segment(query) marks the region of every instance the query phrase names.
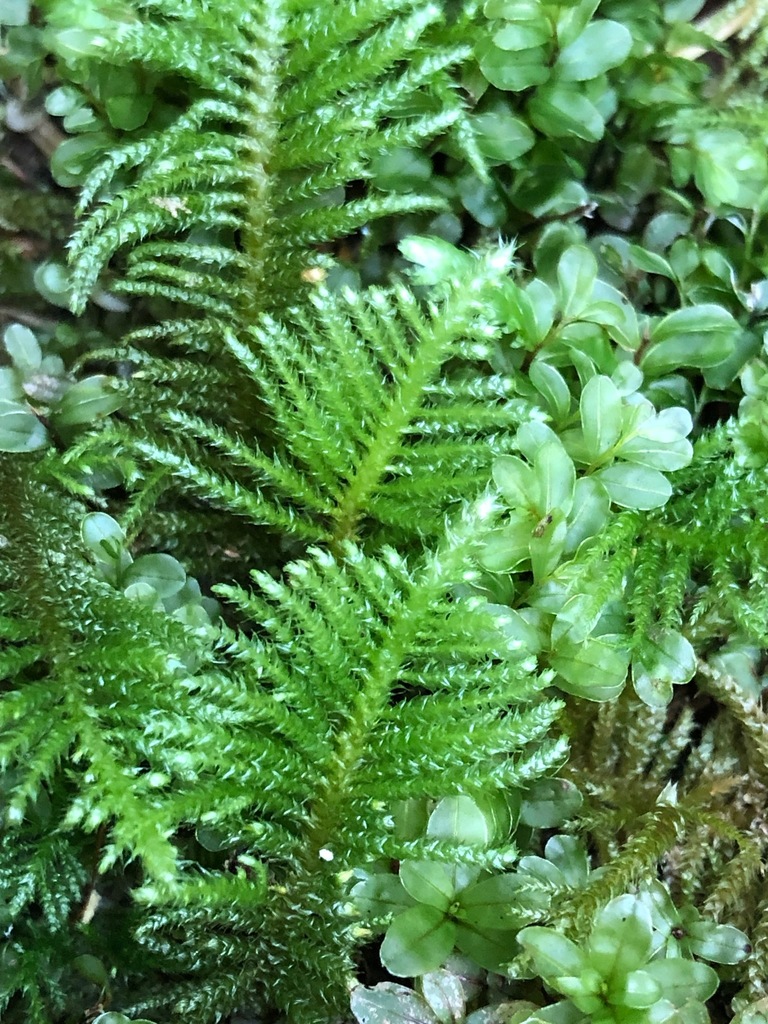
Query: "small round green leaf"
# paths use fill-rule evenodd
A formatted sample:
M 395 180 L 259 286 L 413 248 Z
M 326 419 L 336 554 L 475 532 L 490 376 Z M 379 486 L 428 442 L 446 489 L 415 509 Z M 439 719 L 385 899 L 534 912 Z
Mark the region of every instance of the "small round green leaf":
M 666 504 L 672 493 L 672 487 L 668 480 L 660 471 L 642 465 L 617 464 L 600 471 L 596 476 L 606 489 L 612 502 L 622 507 L 645 510 L 661 507 Z
M 534 459 L 534 471 L 538 492 L 538 511 L 542 517 L 557 510 L 566 515 L 571 511 L 575 486 L 575 465 L 559 441 L 544 444 L 539 449 Z
M 554 73 L 558 80 L 565 82 L 582 81 L 596 78 L 607 71 L 623 63 L 629 54 L 632 46 L 632 37 L 628 29 L 618 22 L 609 20 L 596 20 L 588 24 L 580 36 L 562 51 L 555 66 Z
M 113 560 L 119 560 L 126 541 L 125 534 L 115 519 L 105 513 L 95 512 L 85 516 L 81 525 L 81 535 L 84 542 L 89 549 L 101 559 L 106 558 Z
M 501 48 L 489 37 L 476 44 L 475 52 L 482 74 L 490 84 L 503 91 L 518 92 L 545 83 L 551 74 L 547 64 L 547 52 L 544 46 L 537 46 L 512 52 Z
M 517 939 L 533 960 L 536 971 L 545 980 L 566 975 L 577 976 L 587 967 L 586 957 L 582 950 L 573 942 L 553 929 L 535 926 L 521 930 Z
M 72 113 L 84 103 L 84 96 L 80 90 L 70 85 L 64 85 L 55 89 L 46 96 L 45 103 L 45 109 L 51 116 L 64 117 Z
M 54 262 L 48 262 L 38 265 L 34 275 L 34 283 L 37 290 L 42 297 L 53 304 L 65 308 L 69 308 L 72 293 L 67 268 L 62 264 Z
M 420 269 L 412 272 L 413 279 L 420 285 L 432 285 L 451 279 L 457 275 L 464 273 L 471 262 L 471 256 L 440 238 L 419 236 L 414 235 L 402 240 L 397 247 L 407 260 L 417 265 Z
M 58 426 L 76 426 L 90 423 L 117 410 L 125 401 L 124 395 L 112 389 L 112 378 L 102 375 L 94 375 L 77 382 L 68 389 L 54 411 L 55 421 Z
M 505 874 L 486 879 L 468 887 L 459 895 L 457 916 L 465 924 L 492 930 L 517 930 L 531 918 L 526 915 L 526 911 L 531 905 L 521 890 L 525 882 L 516 874 Z
M 499 931 L 459 922 L 457 926 L 455 944 L 457 949 L 483 968 L 499 973 L 503 972 L 504 965 L 510 961 L 518 951 L 516 944 L 514 931 Z
M 615 646 L 604 638 L 588 638 L 584 642 L 576 643 L 564 639 L 558 642 L 550 659 L 550 665 L 558 674 L 557 685 L 565 691 L 588 700 L 601 701 L 612 699 L 620 693 L 625 685 L 629 656 L 624 648 Z
M 491 839 L 494 824 L 473 799 L 465 795 L 444 797 L 431 814 L 427 828 L 427 835 L 431 838 L 444 840 L 459 844 L 486 847 Z
M 417 150 L 400 147 L 391 150 L 375 159 L 370 167 L 373 184 L 378 188 L 384 191 L 408 193 L 424 185 L 432 176 L 432 163 L 425 154 Z
M 455 873 L 452 867 L 445 863 L 433 861 L 402 861 L 400 868 L 400 879 L 404 888 L 411 897 L 421 903 L 438 908 L 442 911 L 447 911 L 455 896 Z
M 552 828 L 559 827 L 576 813 L 582 802 L 582 795 L 574 784 L 565 779 L 543 779 L 536 782 L 524 793 L 521 809 L 520 819 L 522 823 L 535 828 Z
M 527 107 L 532 124 L 546 136 L 552 138 L 564 138 L 573 137 L 592 142 L 597 142 L 603 137 L 605 126 L 604 119 L 597 107 L 590 102 L 585 95 L 572 85 L 554 82 L 543 86 L 534 94 Z
M 620 975 L 609 987 L 607 993 L 608 1001 L 613 1005 L 635 1009 L 641 1009 L 653 1006 L 662 996 L 662 989 L 658 982 L 646 972 L 642 970 L 636 970 L 624 975 Z
M 456 925 L 440 910 L 431 906 L 421 904 L 405 911 L 396 917 L 387 931 L 380 952 L 382 964 L 392 975 L 402 977 L 413 977 L 438 969 L 454 949 L 456 934 Z
M 9 326 L 4 333 L 4 345 L 16 369 L 24 376 L 30 376 L 39 370 L 42 360 L 42 352 L 39 344 L 33 332 L 21 324 L 15 323 Z
M 33 451 L 45 446 L 48 440 L 48 435 L 45 427 L 32 410 L 28 406 L 11 400 L 0 399 L 0 451 L 12 453 L 17 453 Z
M 533 147 L 536 137 L 526 123 L 513 115 L 509 110 L 499 109 L 475 115 L 471 120 L 472 128 L 478 148 L 484 157 L 491 163 L 512 163 Z
M 539 495 L 539 488 L 533 468 L 517 456 L 506 456 L 501 456 L 495 460 L 492 469 L 492 475 L 495 483 L 509 507 L 514 509 L 519 508 L 525 509 L 538 505 Z
M 641 900 L 631 895 L 624 895 L 611 900 L 598 915 L 589 940 L 588 949 L 589 962 L 606 980 L 618 983 L 621 978 L 630 972 L 644 968 L 651 954 L 653 942 L 653 932 L 650 912 Z
M 72 960 L 72 967 L 86 980 L 102 987 L 107 985 L 109 978 L 108 973 L 102 961 L 93 955 L 87 954 L 83 954 Z
M 579 315 L 590 303 L 597 275 L 597 262 L 591 250 L 584 245 L 574 245 L 567 248 L 558 262 L 557 273 L 561 306 L 563 315 L 568 318 L 573 318 Z
M 687 683 L 693 676 L 696 670 L 696 657 L 694 649 L 688 640 L 677 631 L 666 628 L 643 644 L 641 656 L 633 661 L 633 682 L 635 690 L 642 701 L 652 707 L 663 707 L 667 705 L 672 696 L 672 685 Z
M 608 520 L 610 513 L 610 499 L 604 486 L 595 477 L 581 477 L 576 481 L 572 506 L 568 521 L 568 526 L 564 549 L 567 554 L 575 551 L 582 542 L 598 534 Z
M 702 920 L 690 925 L 687 929 L 688 946 L 691 952 L 698 957 L 720 964 L 736 964 L 744 960 L 752 950 L 747 935 L 739 929 L 729 925 L 719 925 L 714 922 Z
M 182 565 L 172 556 L 162 553 L 155 553 L 139 556 L 127 570 L 124 577 L 125 586 L 135 583 L 144 583 L 150 586 L 161 599 L 167 598 L 178 592 L 184 585 L 186 581 L 186 573 Z
M 413 905 L 413 900 L 403 886 L 399 876 L 387 874 L 376 874 L 354 886 L 351 895 L 355 906 L 365 918 L 380 917 L 393 913 L 397 913 Z
M 708 965 L 695 961 L 677 958 L 652 961 L 643 968 L 660 986 L 663 996 L 677 1007 L 681 1007 L 690 1000 L 696 1000 L 704 1002 L 712 996 L 718 988 L 719 978 L 715 971 Z
M 622 430 L 622 398 L 616 386 L 610 378 L 602 375 L 596 375 L 589 380 L 583 389 L 580 401 L 580 412 L 586 454 L 591 463 L 614 447 L 619 438 Z
M 532 362 L 529 372 L 530 381 L 546 401 L 548 406 L 548 411 L 555 417 L 561 419 L 566 417 L 570 411 L 571 399 L 570 389 L 562 375 L 557 369 L 543 359 L 537 358 Z

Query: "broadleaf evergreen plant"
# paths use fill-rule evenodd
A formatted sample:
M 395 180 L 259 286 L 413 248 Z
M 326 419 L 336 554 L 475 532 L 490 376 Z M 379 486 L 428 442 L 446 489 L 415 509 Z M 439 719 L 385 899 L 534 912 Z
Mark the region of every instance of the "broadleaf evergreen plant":
M 768 904 L 762 886 L 767 836 L 768 724 L 763 699 L 768 613 L 768 363 L 763 335 L 768 286 L 764 11 L 759 3 L 703 9 L 702 0 L 363 0 L 319 6 L 306 0 L 6 1 L 0 15 L 6 157 L 0 162 L 3 349 L 0 353 L 0 1016 L 11 1024 L 250 1021 L 460 1024 L 700 1024 L 711 1018 L 758 1021 L 768 998 Z

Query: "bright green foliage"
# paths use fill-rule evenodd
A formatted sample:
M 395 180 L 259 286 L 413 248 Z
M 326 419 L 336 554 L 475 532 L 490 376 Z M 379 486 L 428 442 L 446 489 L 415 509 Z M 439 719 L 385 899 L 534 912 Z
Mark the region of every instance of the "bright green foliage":
M 531 927 L 520 932 L 519 940 L 531 958 L 537 972 L 552 988 L 568 997 L 568 1001 L 588 1019 L 603 1024 L 618 1022 L 641 1024 L 672 1019 L 694 1022 L 708 1019 L 703 1004 L 717 989 L 717 974 L 707 965 L 690 960 L 654 958 L 654 930 L 650 912 L 636 896 L 624 895 L 613 900 L 599 913 L 584 950 L 551 928 Z
M 59 36 L 67 47 L 75 37 L 78 55 L 133 69 L 138 61 L 156 76 L 179 76 L 188 82 L 194 102 L 164 129 L 148 133 L 111 154 L 89 178 L 80 201 L 83 208 L 105 195 L 81 228 L 74 247 L 76 306 L 82 308 L 100 270 L 116 250 L 131 247 L 127 289 L 162 296 L 227 320 L 273 307 L 300 286 L 310 246 L 345 235 L 376 216 L 441 205 L 435 194 L 375 194 L 347 204 L 344 189 L 351 181 L 376 176 L 375 158 L 401 147 L 418 145 L 462 119 L 462 110 L 445 71 L 470 53 L 462 38 L 463 14 L 447 29 L 439 5 L 408 0 L 358 4 L 351 16 L 329 20 L 313 3 L 288 4 L 275 0 L 256 7 L 241 0 L 211 6 L 203 1 L 182 5 L 170 2 L 139 4 L 137 13 L 119 9 L 94 26 L 76 27 L 79 13 L 52 3 L 54 19 L 72 18 L 73 25 Z M 193 252 L 170 240 L 193 227 L 208 237 Z M 128 173 L 130 184 L 112 198 L 108 191 Z M 239 231 L 243 245 L 239 255 L 227 243 Z M 424 99 L 417 114 L 407 113 L 418 92 Z
M 36 8 L 15 0 L 0 11 L 0 66 L 11 151 L 0 172 L 11 240 L 0 244 L 7 328 L 0 374 L 0 800 L 0 1008 L 8 1023 L 63 1024 L 109 1009 L 100 1024 L 124 1024 L 123 1012 L 197 1024 L 228 1017 L 324 1024 L 354 1015 L 366 1022 L 703 1024 L 720 976 L 741 1010 L 768 993 L 768 906 L 760 883 L 765 859 L 768 718 L 762 706 L 768 603 L 766 367 L 760 357 L 768 298 L 764 76 L 754 55 L 723 55 L 694 24 L 701 1 L 369 0 L 321 5 L 304 0 L 45 0 Z M 382 964 L 417 987 L 353 988 L 362 946 L 379 932 Z M 66 269 L 60 240 L 78 189 L 81 218 Z M 30 151 L 46 171 L 41 184 L 24 182 Z M 457 948 L 475 964 L 440 970 Z
M 463 567 L 485 513 L 482 507 L 449 533 L 442 547 L 412 568 L 393 549 L 372 560 L 348 544 L 341 562 L 316 549 L 309 560 L 289 565 L 284 583 L 256 573 L 257 593 L 224 586 L 216 588 L 266 632 L 263 640 L 231 636 L 228 713 L 239 720 L 242 732 L 229 741 L 223 778 L 229 777 L 227 803 L 215 811 L 215 827 L 224 846 L 247 845 L 268 858 L 280 880 L 269 890 L 264 908 L 243 909 L 243 921 L 216 920 L 221 912 L 211 903 L 209 886 L 193 877 L 170 886 L 149 885 L 137 896 L 154 910 L 139 936 L 160 961 L 197 974 L 197 945 L 212 925 L 248 936 L 249 952 L 222 937 L 215 963 L 204 965 L 200 982 L 171 989 L 160 998 L 181 1013 L 207 1015 L 264 996 L 300 1020 L 320 1020 L 344 1003 L 355 925 L 336 918 L 344 871 L 377 858 L 459 857 L 467 870 L 501 859 L 506 842 L 500 834 L 498 850 L 478 848 L 467 836 L 430 831 L 424 840 L 401 839 L 391 830 L 391 801 L 419 796 L 491 792 L 522 785 L 559 764 L 564 744 L 546 737 L 559 705 L 539 700 L 525 708 L 540 686 L 509 653 L 508 641 L 482 600 L 448 601 L 447 589 Z M 306 906 L 318 906 L 317 928 L 305 929 Z M 421 696 L 391 698 L 408 686 L 417 686 Z M 299 949 L 304 967 L 298 976 L 291 964 Z M 252 806 L 252 819 L 242 823 L 242 808 Z M 184 925 L 184 941 L 172 941 L 175 930 Z M 249 768 L 247 750 L 260 750 Z M 521 705 L 516 712 L 501 714 L 510 704 Z
M 116 436 L 151 465 L 167 467 L 184 486 L 257 524 L 266 524 L 310 540 L 338 541 L 356 536 L 364 520 L 381 523 L 388 539 L 414 529 L 430 534 L 441 531 L 444 511 L 474 489 L 487 471 L 494 450 L 504 450 L 510 429 L 528 412 L 528 404 L 513 397 L 510 379 L 502 374 L 479 380 L 472 371 L 487 354 L 494 321 L 483 306 L 483 298 L 502 279 L 508 267 L 508 252 L 498 249 L 481 258 L 467 258 L 444 300 L 423 311 L 411 292 L 402 285 L 390 293 L 375 289 L 364 295 L 320 293 L 314 296 L 309 311 L 290 310 L 282 322 L 266 317 L 241 340 L 228 328 L 224 339 L 243 379 L 259 395 L 274 438 L 256 445 L 199 416 L 177 409 L 157 410 L 153 423 L 167 430 L 145 437 Z M 194 448 L 187 437 L 207 446 Z
M 67 377 L 63 361 L 59 355 L 44 355 L 33 332 L 20 324 L 12 324 L 4 333 L 4 348 L 11 365 L 0 367 L 0 451 L 7 452 L 33 451 L 47 445 L 48 433 L 44 421 L 48 416 L 53 427 L 61 434 L 71 433 L 71 428 L 89 424 L 112 413 L 123 404 L 123 398 L 115 389 L 113 380 L 103 375 L 85 377 L 75 382 Z

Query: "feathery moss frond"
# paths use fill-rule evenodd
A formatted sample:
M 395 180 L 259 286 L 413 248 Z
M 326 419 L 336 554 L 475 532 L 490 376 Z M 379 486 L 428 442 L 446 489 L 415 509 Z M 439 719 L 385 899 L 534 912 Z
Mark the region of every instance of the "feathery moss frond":
M 427 535 L 439 532 L 444 511 L 466 494 L 478 490 L 494 454 L 508 449 L 513 429 L 529 411 L 526 401 L 513 397 L 512 380 L 498 375 L 478 384 L 469 371 L 488 354 L 487 339 L 494 328 L 480 297 L 507 268 L 504 251 L 471 261 L 443 302 L 423 308 L 402 284 L 388 292 L 374 288 L 363 295 L 316 293 L 309 316 L 293 309 L 282 322 L 267 317 L 242 340 L 227 329 L 223 338 L 242 372 L 260 395 L 261 415 L 275 439 L 270 450 L 179 408 L 158 411 L 152 421 L 167 430 L 123 441 L 155 465 L 164 466 L 194 492 L 256 522 L 279 527 L 304 538 L 338 542 L 357 535 L 361 522 L 379 523 L 389 538 L 415 530 Z
M 78 780 L 65 809 L 68 826 L 80 823 L 88 833 L 104 825 L 111 831 L 101 858 L 105 868 L 124 854 L 141 858 L 148 873 L 166 878 L 175 871 L 176 854 L 169 838 L 179 823 L 172 808 L 172 779 L 182 780 L 185 770 L 185 748 L 197 713 L 200 738 L 208 732 L 200 709 L 190 708 L 188 729 L 178 730 L 177 697 L 182 690 L 188 694 L 206 651 L 192 635 L 166 618 L 147 613 L 97 579 L 83 557 L 73 555 L 80 546 L 75 534 L 76 510 L 68 511 L 69 530 L 63 529 L 61 501 L 46 490 L 43 475 L 35 476 L 4 456 L 2 466 L 4 504 L 0 528 L 6 541 L 2 562 L 12 553 L 15 567 L 24 566 L 21 578 L 4 573 L 6 590 L 0 601 L 3 618 L 0 658 L 5 690 L 0 710 L 0 763 L 5 771 L 20 773 L 5 797 L 4 816 L 7 825 L 17 826 L 42 789 L 66 771 Z M 17 647 L 30 633 L 40 642 Z
M 301 271 L 313 246 L 344 236 L 376 217 L 442 205 L 438 194 L 396 195 L 371 191 L 349 202 L 344 192 L 351 182 L 369 180 L 375 156 L 399 146 L 419 145 L 445 131 L 462 117 L 462 104 L 447 71 L 470 54 L 465 13 L 459 9 L 455 26 L 444 26 L 441 6 L 420 0 L 345 5 L 334 18 L 308 1 L 290 5 L 274 0 L 254 6 L 239 0 L 218 4 L 166 2 L 137 4 L 136 20 L 116 23 L 93 40 L 93 50 L 114 64 L 139 62 L 157 73 L 187 79 L 193 97 L 189 107 L 166 128 L 129 142 L 106 157 L 85 185 L 80 206 L 91 211 L 76 237 L 72 251 L 75 306 L 82 308 L 102 268 L 118 250 L 130 249 L 129 290 L 159 295 L 231 323 L 282 302 L 301 286 Z M 210 241 L 189 249 L 172 240 L 205 229 Z M 236 232 L 243 250 L 235 257 L 230 242 Z M 113 184 L 127 175 L 131 184 L 112 193 Z M 406 112 L 417 96 L 419 113 Z
M 176 923 L 189 922 L 193 937 L 207 927 L 217 950 L 218 984 L 201 983 L 196 995 L 184 984 L 172 998 L 176 1015 L 192 1006 L 205 1020 L 235 1007 L 262 991 L 294 1020 L 319 1021 L 343 1006 L 355 940 L 352 928 L 338 917 L 344 871 L 383 856 L 433 856 L 440 845 L 433 840 L 405 843 L 392 833 L 391 802 L 401 796 L 441 797 L 462 792 L 478 794 L 523 784 L 557 768 L 565 753 L 563 740 L 547 738 L 561 705 L 540 695 L 549 680 L 531 675 L 531 666 L 520 660 L 483 599 L 455 597 L 455 584 L 468 580 L 467 564 L 493 511 L 485 500 L 450 528 L 442 545 L 414 565 L 390 548 L 374 559 L 347 542 L 340 561 L 321 549 L 288 566 L 284 580 L 256 571 L 256 592 L 232 586 L 217 587 L 260 632 L 224 638 L 234 686 L 228 691 L 228 711 L 240 724 L 221 756 L 231 798 L 248 797 L 251 807 L 247 823 L 219 809 L 216 826 L 257 855 L 268 855 L 276 879 L 254 921 L 244 923 L 252 932 L 245 961 L 227 912 L 218 918 L 205 879 L 196 876 L 164 890 L 145 889 L 141 899 L 154 908 L 152 922 L 141 931 L 149 947 L 165 964 L 190 975 L 199 967 L 191 945 L 173 938 Z M 510 850 L 448 850 L 452 857 L 485 865 L 508 861 Z M 303 948 L 306 971 L 298 978 L 287 952 Z M 416 692 L 404 683 L 405 674 L 417 674 L 422 684 Z M 240 977 L 221 990 L 240 956 Z M 233 884 L 214 877 L 211 896 Z

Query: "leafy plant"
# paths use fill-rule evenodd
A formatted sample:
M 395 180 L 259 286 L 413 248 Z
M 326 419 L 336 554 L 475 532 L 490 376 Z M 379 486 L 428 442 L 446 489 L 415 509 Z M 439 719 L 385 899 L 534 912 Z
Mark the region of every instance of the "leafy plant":
M 0 1014 L 12 1024 L 125 1023 L 128 1014 L 199 1023 L 226 1018 L 318 1022 L 358 1019 L 483 1024 L 606 1022 L 700 1024 L 709 1012 L 759 1015 L 768 976 L 768 905 L 762 892 L 768 743 L 762 699 L 768 643 L 765 312 L 768 306 L 763 35 L 745 14 L 686 1 L 371 0 L 322 8 L 305 0 L 10 2 L 0 10 L 3 117 L 9 150 L 1 165 L 4 352 L 0 369 L 0 920 Z M 416 987 L 356 980 L 381 967 Z

